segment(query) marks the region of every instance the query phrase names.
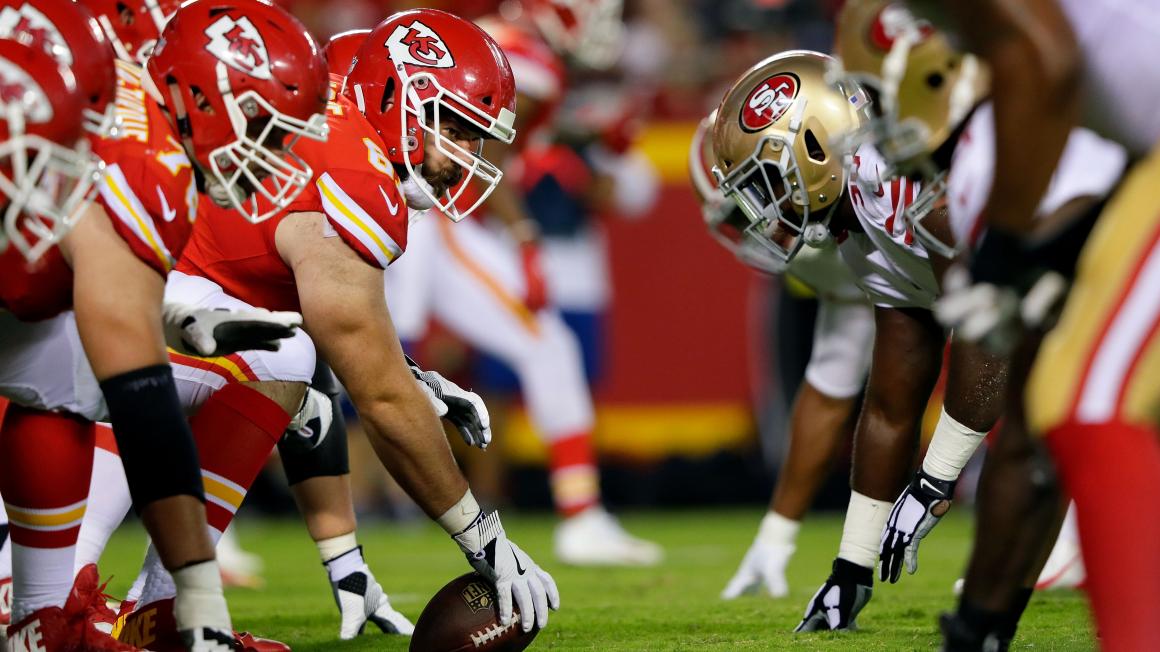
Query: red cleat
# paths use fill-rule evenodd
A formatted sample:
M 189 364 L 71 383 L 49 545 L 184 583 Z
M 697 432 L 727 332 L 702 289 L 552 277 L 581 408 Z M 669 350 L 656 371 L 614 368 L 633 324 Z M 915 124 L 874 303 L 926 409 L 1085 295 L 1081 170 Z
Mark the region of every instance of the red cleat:
M 98 573 L 95 565 L 90 564 L 82 569 L 76 579 L 64 607 L 48 607 L 37 610 L 18 623 L 9 627 L 7 649 L 16 652 L 138 652 L 137 648 L 118 641 L 98 628 L 97 623 L 111 623 L 114 615 L 105 602 L 104 585 L 98 585 Z
M 11 622 L 12 592 L 12 581 L 11 577 L 0 578 L 0 626 L 8 626 Z
M 118 640 L 154 652 L 185 652 L 186 648 L 177 629 L 173 611 L 174 600 L 171 598 L 144 605 L 120 619 L 116 633 Z M 240 652 L 290 652 L 291 648 L 285 644 L 277 641 L 255 637 L 251 634 L 234 632 L 234 636 Z

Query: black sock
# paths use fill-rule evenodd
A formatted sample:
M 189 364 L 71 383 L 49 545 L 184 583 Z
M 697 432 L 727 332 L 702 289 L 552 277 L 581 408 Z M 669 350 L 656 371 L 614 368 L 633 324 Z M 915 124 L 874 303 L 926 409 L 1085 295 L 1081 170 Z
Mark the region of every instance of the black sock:
M 997 632 L 1005 622 L 1006 613 L 979 608 L 964 597 L 960 599 L 957 615 L 959 619 L 981 638 L 993 632 Z

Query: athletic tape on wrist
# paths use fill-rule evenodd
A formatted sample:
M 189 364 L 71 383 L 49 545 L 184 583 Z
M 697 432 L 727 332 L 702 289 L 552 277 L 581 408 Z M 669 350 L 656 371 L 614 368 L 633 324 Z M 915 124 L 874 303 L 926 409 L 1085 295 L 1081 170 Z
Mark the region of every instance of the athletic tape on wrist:
M 977 432 L 963 425 L 950 416 L 943 408 L 922 464 L 922 470 L 933 477 L 942 480 L 953 481 L 957 479 L 963 469 L 985 437 L 986 432 Z
M 874 568 L 879 556 L 879 549 L 884 528 L 892 507 L 890 502 L 873 499 L 856 491 L 852 491 L 844 524 L 838 557 L 863 567 Z
M 481 509 L 469 488 L 459 501 L 443 513 L 437 520 L 440 526 L 453 537 L 463 532 L 480 516 Z

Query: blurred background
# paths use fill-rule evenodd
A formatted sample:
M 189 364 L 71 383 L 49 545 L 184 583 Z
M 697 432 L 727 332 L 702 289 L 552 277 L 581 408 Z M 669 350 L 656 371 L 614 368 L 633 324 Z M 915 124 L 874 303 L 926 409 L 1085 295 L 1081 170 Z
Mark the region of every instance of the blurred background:
M 560 144 L 578 150 L 594 142 L 627 163 L 601 210 L 583 216 L 584 224 L 559 227 L 549 211 L 532 211 L 546 236 L 582 237 L 597 249 L 576 269 L 547 269 L 550 294 L 561 309 L 587 315 L 578 331 L 597 406 L 596 442 L 606 502 L 613 508 L 765 502 L 769 497 L 785 447 L 787 414 L 809 356 L 815 303 L 795 283 L 749 271 L 707 235 L 688 177 L 689 144 L 695 128 L 741 71 L 773 52 L 795 48 L 830 51 L 833 18 L 842 0 L 625 0 L 626 33 L 624 52 L 615 68 L 600 73 L 569 71 L 569 96 L 555 120 Z M 426 339 L 412 346 L 422 363 L 483 394 L 491 407 L 496 442 L 486 454 L 452 443 L 477 492 L 491 503 L 534 509 L 551 507 L 543 445 L 534 434 L 521 407 L 515 381 L 501 364 L 469 348 L 435 323 Z M 393 0 L 288 0 L 284 3 L 323 41 L 343 30 L 372 26 L 393 11 L 415 6 L 443 8 L 473 19 L 506 11 L 497 0 L 400 2 Z M 356 413 L 348 411 L 356 504 L 361 518 L 407 518 L 416 512 L 384 472 L 360 432 Z M 247 500 L 248 509 L 274 513 L 295 511 L 278 464 L 274 463 Z M 815 506 L 825 509 L 846 505 L 848 462 L 838 463 Z M 546 169 L 567 182 L 568 169 Z

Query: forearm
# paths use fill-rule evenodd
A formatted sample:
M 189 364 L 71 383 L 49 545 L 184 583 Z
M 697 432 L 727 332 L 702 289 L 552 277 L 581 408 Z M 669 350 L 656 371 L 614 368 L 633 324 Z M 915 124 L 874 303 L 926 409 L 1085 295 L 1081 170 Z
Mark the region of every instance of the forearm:
M 360 411 L 368 438 L 379 458 L 392 476 L 429 517 L 436 520 L 450 507 L 462 498 L 468 486 L 455 461 L 440 422 L 427 400 L 416 387 L 413 393 L 404 393 L 386 400 L 377 401 L 371 408 Z

